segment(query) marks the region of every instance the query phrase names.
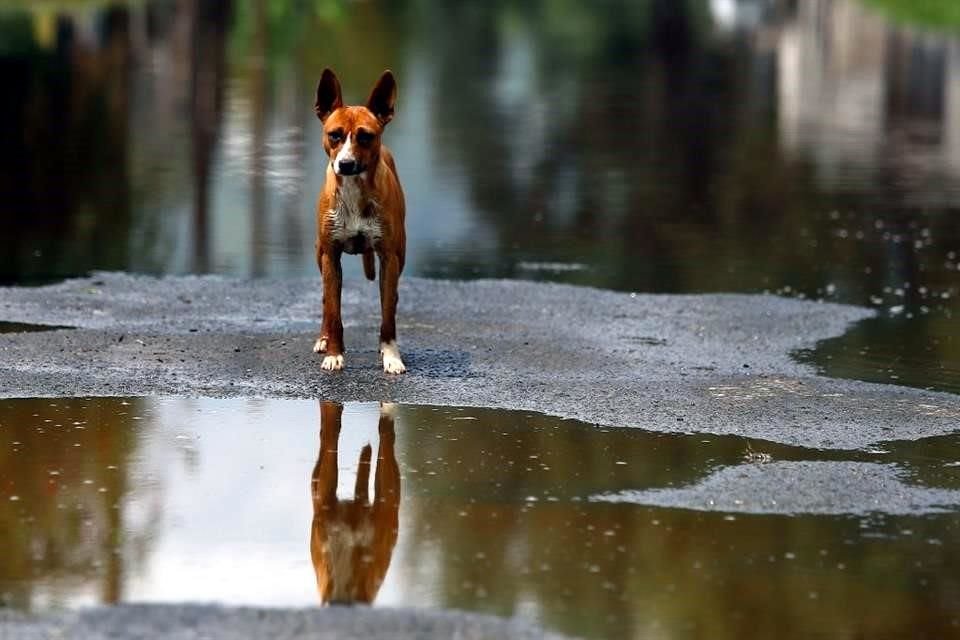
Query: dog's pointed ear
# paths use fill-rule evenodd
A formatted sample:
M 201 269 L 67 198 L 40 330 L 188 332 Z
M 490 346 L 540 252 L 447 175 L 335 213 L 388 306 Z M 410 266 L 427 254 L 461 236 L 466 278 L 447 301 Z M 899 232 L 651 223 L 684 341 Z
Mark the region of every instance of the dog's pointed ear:
M 378 119 L 382 125 L 385 125 L 393 119 L 394 113 L 394 109 L 397 97 L 397 85 L 394 76 L 390 70 L 385 70 L 374 87 L 367 102 L 367 107 Z
M 315 108 L 316 115 L 321 121 L 325 121 L 328 116 L 339 108 L 343 106 L 341 89 L 339 81 L 333 71 L 326 67 L 322 73 L 317 89 Z

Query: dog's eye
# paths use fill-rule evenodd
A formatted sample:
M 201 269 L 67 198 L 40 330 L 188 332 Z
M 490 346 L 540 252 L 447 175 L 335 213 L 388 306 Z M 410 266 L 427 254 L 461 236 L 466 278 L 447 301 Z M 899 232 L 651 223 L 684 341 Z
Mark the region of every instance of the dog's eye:
M 367 145 L 371 143 L 375 137 L 373 133 L 363 130 L 358 130 L 356 136 L 357 142 L 362 145 Z
M 336 144 L 342 141 L 343 137 L 343 132 L 338 130 L 336 131 L 332 131 L 327 134 L 329 139 L 331 143 Z

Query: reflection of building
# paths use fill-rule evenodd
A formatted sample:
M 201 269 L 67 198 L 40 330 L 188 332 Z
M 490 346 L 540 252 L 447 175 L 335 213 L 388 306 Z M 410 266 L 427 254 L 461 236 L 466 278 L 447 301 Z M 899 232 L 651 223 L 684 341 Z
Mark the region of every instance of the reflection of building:
M 960 173 L 960 42 L 952 41 L 947 48 L 946 68 L 944 74 L 946 84 L 944 99 L 943 119 L 945 131 L 943 144 L 945 160 L 954 172 Z
M 828 166 L 842 161 L 875 156 L 882 124 L 883 62 L 885 55 L 884 23 L 865 15 L 865 10 L 852 3 L 833 3 L 814 0 L 800 3 L 796 18 L 783 29 L 778 49 L 778 86 L 780 135 L 785 146 L 793 150 L 804 148 L 816 154 L 818 161 Z
M 941 192 L 929 189 L 931 179 L 960 178 L 960 97 L 960 55 L 957 44 L 947 38 L 902 27 L 895 27 L 874 11 L 852 0 L 799 0 L 795 13 L 783 25 L 777 42 L 779 126 L 781 141 L 785 149 L 813 160 L 821 180 L 835 186 L 875 179 L 879 175 L 907 188 L 923 179 L 927 199 Z M 948 161 L 944 177 L 944 158 Z
M 771 8 L 772 0 L 709 0 L 710 12 L 715 24 L 718 28 L 726 30 L 739 29 L 755 29 L 763 24 L 765 15 Z

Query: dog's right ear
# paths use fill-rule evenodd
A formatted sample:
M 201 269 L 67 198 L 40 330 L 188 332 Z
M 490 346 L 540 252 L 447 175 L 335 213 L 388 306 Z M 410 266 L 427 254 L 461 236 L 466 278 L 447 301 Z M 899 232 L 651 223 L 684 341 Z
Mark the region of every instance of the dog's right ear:
M 334 72 L 328 68 L 324 68 L 317 90 L 315 109 L 317 116 L 321 121 L 325 121 L 328 116 L 339 108 L 343 106 L 341 90 L 340 84 Z

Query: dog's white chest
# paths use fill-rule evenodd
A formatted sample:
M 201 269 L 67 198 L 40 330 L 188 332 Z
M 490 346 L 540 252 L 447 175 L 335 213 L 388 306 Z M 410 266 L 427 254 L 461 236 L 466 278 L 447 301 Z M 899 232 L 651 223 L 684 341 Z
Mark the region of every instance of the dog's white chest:
M 364 211 L 365 207 L 360 182 L 361 176 L 343 179 L 337 191 L 336 201 L 328 213 L 331 224 L 331 237 L 335 240 L 344 242 L 359 235 L 365 237 L 372 243 L 381 238 L 382 233 L 380 224 L 377 216 Z M 369 201 L 369 207 L 376 208 L 376 201 Z

